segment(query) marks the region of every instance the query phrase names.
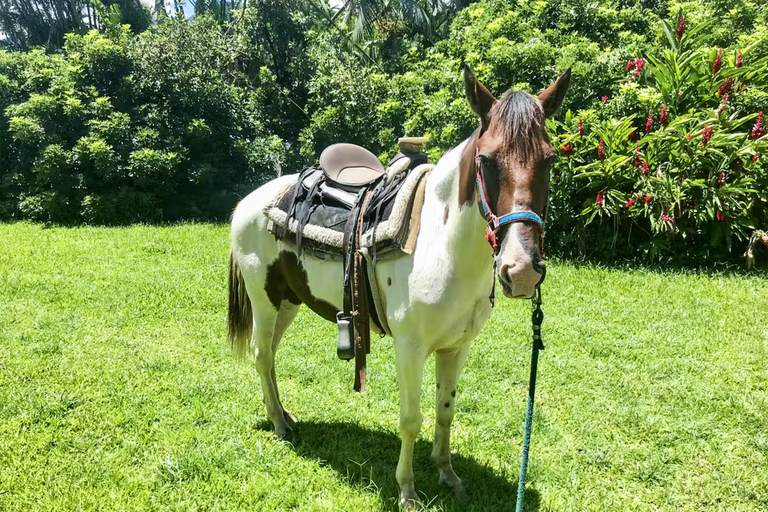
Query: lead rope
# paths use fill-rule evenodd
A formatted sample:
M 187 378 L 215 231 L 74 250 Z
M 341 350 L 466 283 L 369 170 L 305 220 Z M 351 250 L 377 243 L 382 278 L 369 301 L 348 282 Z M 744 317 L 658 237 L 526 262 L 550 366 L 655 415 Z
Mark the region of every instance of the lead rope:
M 541 325 L 543 321 L 543 312 L 541 308 L 542 301 L 540 287 L 537 286 L 532 302 L 532 320 L 533 340 L 527 409 L 519 478 L 517 496 L 516 512 L 523 512 L 525 487 L 529 452 L 535 390 L 539 350 L 545 349 L 541 337 Z

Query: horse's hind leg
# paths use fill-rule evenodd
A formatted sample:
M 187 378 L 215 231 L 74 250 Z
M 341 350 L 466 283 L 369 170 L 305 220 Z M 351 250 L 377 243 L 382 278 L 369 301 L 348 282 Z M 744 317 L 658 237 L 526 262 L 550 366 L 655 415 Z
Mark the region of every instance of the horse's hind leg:
M 255 348 L 255 366 L 261 381 L 263 396 L 268 418 L 274 426 L 276 435 L 284 438 L 289 432 L 295 420 L 283 407 L 280 400 L 275 375 L 275 353 L 282 335 L 295 317 L 298 310 L 298 306 L 283 301 L 278 311 L 270 304 L 265 304 L 260 307 L 254 301 L 253 308 L 253 337 L 252 342 Z
M 283 335 L 292 322 L 295 318 L 299 310 L 299 305 L 294 304 L 288 300 L 284 300 L 281 304 L 277 317 L 272 342 L 272 350 L 273 356 L 276 355 L 277 349 Z M 289 428 L 295 426 L 296 422 L 295 418 L 282 404 L 277 385 L 274 360 L 274 357 L 270 373 L 271 381 L 277 395 L 277 399 L 282 411 L 283 416 Z
M 440 476 L 440 483 L 450 486 L 456 495 L 463 495 L 463 484 L 452 468 L 450 453 L 450 431 L 455 412 L 455 400 L 457 383 L 469 349 L 469 342 L 460 348 L 448 351 L 436 351 L 436 418 L 434 442 L 432 456 L 438 468 Z

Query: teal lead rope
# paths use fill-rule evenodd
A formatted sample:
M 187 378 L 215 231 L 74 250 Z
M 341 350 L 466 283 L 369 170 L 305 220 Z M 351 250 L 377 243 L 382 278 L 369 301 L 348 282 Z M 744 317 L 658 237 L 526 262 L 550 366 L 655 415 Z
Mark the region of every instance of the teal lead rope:
M 539 350 L 545 349 L 541 337 L 541 326 L 543 319 L 543 312 L 541 308 L 541 294 L 540 287 L 536 286 L 536 291 L 532 300 L 532 318 L 533 340 L 527 409 L 519 478 L 517 496 L 516 512 L 523 512 L 525 487 L 529 452 L 535 390 Z

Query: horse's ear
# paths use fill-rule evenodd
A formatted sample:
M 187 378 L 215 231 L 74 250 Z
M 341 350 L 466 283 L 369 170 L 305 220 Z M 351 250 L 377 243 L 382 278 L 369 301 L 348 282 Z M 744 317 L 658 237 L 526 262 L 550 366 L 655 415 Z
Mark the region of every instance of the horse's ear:
M 539 100 L 544 110 L 545 116 L 548 118 L 555 114 L 555 113 L 561 105 L 566 94 L 569 86 L 571 75 L 571 68 L 568 68 L 556 81 L 556 82 L 543 91 L 538 97 Z
M 488 119 L 488 115 L 492 107 L 496 100 L 490 92 L 475 76 L 468 65 L 464 64 L 463 69 L 463 76 L 466 94 L 469 103 L 473 111 L 480 117 L 484 128 L 487 128 Z

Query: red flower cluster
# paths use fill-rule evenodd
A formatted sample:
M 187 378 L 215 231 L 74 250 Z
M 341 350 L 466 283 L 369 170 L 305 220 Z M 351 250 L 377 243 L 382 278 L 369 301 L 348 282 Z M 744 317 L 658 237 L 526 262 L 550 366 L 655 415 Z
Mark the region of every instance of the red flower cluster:
M 647 133 L 651 131 L 653 124 L 653 118 L 652 113 L 649 112 L 647 120 L 645 129 Z
M 628 72 L 636 65 L 635 61 L 631 60 L 630 59 L 627 63 L 626 70 Z
M 640 164 L 640 148 L 638 145 L 636 148 L 635 154 L 635 158 L 633 164 L 634 167 L 638 167 Z
M 717 93 L 721 95 L 725 98 L 731 91 L 734 82 L 734 78 L 733 77 L 729 77 L 719 88 L 717 92 Z
M 766 128 L 762 124 L 763 111 L 758 113 L 758 115 L 755 124 L 752 129 L 751 134 L 752 138 L 758 138 L 762 136 L 766 133 Z
M 680 21 L 677 30 L 676 34 L 676 38 L 679 40 L 681 39 L 684 31 L 684 24 L 685 16 L 681 15 Z
M 603 102 L 606 102 L 608 100 L 608 96 L 607 95 L 603 95 L 601 98 L 602 103 Z
M 752 156 L 751 162 L 754 163 L 757 161 L 760 155 L 760 153 L 758 150 L 753 157 Z
M 736 62 L 735 66 L 738 68 L 742 67 L 743 63 L 742 51 L 740 49 L 738 50 L 737 51 L 737 55 Z
M 718 178 L 717 182 L 719 187 L 722 187 L 725 176 L 726 175 L 722 172 L 721 172 L 718 177 Z
M 645 199 L 646 204 L 650 203 L 651 201 L 651 196 L 646 194 Z
M 713 133 L 713 128 L 707 127 L 706 123 L 702 131 L 702 147 L 706 147 L 706 146 L 710 140 Z
M 634 205 L 634 198 L 628 198 L 630 199 L 626 201 L 626 208 L 629 208 Z
M 716 213 L 716 217 L 718 221 L 723 222 L 726 220 L 726 219 L 723 213 L 719 210 Z
M 642 172 L 644 176 L 648 176 L 650 171 L 649 170 L 649 166 L 647 162 L 648 161 L 643 160 L 642 167 Z
M 601 207 L 605 206 L 604 205 L 604 190 L 601 190 L 601 191 L 597 193 L 596 200 L 596 204 Z
M 636 69 L 634 75 L 636 77 L 638 76 L 644 65 L 644 61 L 642 58 L 638 58 L 635 63 L 636 65 Z
M 566 157 L 570 157 L 572 153 L 572 145 L 569 143 L 560 146 L 560 150 L 563 151 Z
M 578 128 L 579 136 L 583 136 L 584 134 L 584 129 L 582 119 L 583 118 L 579 117 L 578 122 Z
M 664 222 L 668 222 L 673 223 L 675 222 L 674 218 L 665 213 L 663 214 L 662 215 L 661 220 Z
M 665 104 L 662 104 L 661 108 L 660 121 L 661 123 L 665 128 L 668 124 L 668 119 L 667 108 Z
M 719 108 L 717 112 L 716 111 L 716 116 L 719 117 L 720 117 L 725 108 L 726 108 L 726 104 L 722 104 Z
M 604 149 L 605 145 L 603 140 L 601 140 L 598 147 L 598 156 L 601 161 L 604 161 L 605 157 L 605 151 Z
M 716 58 L 713 65 L 712 72 L 713 74 L 717 74 L 721 66 L 723 48 L 719 48 L 718 51 Z

